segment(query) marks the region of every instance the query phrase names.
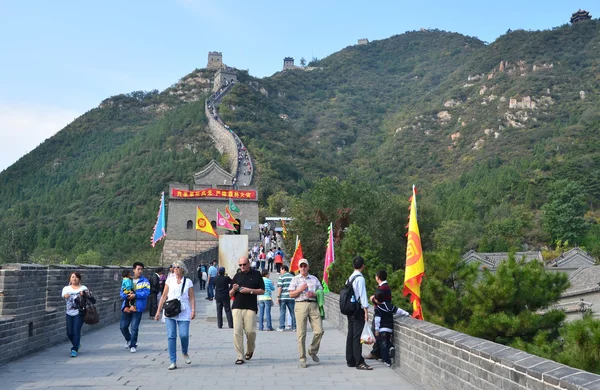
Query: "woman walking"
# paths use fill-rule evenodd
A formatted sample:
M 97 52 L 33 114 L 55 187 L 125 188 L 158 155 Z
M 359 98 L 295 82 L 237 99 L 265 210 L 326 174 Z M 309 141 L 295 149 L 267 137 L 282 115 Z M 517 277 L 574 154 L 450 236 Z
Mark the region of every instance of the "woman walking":
M 95 303 L 95 298 L 91 296 L 86 286 L 81 284 L 81 274 L 77 272 L 72 272 L 70 276 L 69 285 L 62 288 L 62 296 L 66 302 L 66 325 L 67 335 L 72 344 L 70 356 L 77 357 L 80 344 L 81 330 L 85 314 L 85 300 L 89 298 L 92 303 Z
M 181 304 L 181 312 L 177 315 L 173 317 L 165 317 L 167 332 L 170 363 L 168 370 L 173 370 L 177 368 L 176 361 L 176 347 L 177 331 L 179 331 L 182 353 L 186 364 L 191 364 L 191 359 L 188 354 L 189 334 L 189 329 L 190 321 L 195 318 L 195 299 L 192 280 L 185 277 L 187 270 L 184 263 L 178 260 L 173 263 L 172 268 L 174 272 L 173 277 L 168 278 L 165 283 L 165 287 L 162 295 L 155 318 L 158 321 L 165 303 L 168 300 L 178 299 Z
M 258 296 L 258 327 L 259 331 L 263 331 L 263 320 L 266 316 L 266 325 L 267 331 L 273 331 L 271 316 L 271 310 L 273 303 L 271 295 L 275 288 L 273 282 L 269 278 L 269 271 L 265 269 L 262 273 L 265 290 L 263 295 Z

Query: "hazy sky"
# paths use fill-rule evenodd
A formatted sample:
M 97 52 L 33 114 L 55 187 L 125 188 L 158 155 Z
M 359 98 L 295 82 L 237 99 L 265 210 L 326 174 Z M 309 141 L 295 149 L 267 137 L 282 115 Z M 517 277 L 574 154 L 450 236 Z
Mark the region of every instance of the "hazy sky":
M 358 37 L 376 40 L 423 27 L 457 32 L 491 42 L 508 29 L 548 29 L 568 22 L 571 14 L 579 8 L 588 10 L 595 18 L 600 16 L 600 6 L 597 0 L 456 1 L 390 1 L 318 0 L 289 1 L 255 0 L 113 0 L 95 1 L 73 0 L 0 0 L 0 172 L 80 115 L 95 107 L 106 97 L 138 90 L 165 89 L 193 70 L 206 65 L 208 51 L 221 51 L 226 65 L 249 70 L 252 75 L 260 77 L 268 76 L 281 69 L 284 57 L 291 56 L 299 62 L 300 58 L 322 58 L 357 42 Z

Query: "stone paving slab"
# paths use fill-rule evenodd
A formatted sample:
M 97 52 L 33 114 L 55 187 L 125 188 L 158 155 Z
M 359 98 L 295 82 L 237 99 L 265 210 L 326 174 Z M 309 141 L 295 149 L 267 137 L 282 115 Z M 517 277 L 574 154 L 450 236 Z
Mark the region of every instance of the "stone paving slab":
M 192 365 L 185 365 L 179 351 L 176 371 L 167 371 L 169 361 L 165 326 L 163 322 L 150 321 L 146 312 L 141 322 L 137 353 L 133 354 L 124 348 L 125 343 L 117 323 L 103 327 L 82 336 L 82 346 L 78 358 L 70 358 L 70 343 L 64 343 L 45 349 L 40 352 L 0 366 L 0 388 L 4 390 L 13 389 L 80 389 L 84 388 L 101 389 L 183 389 L 190 384 L 195 389 L 239 390 L 268 389 L 325 389 L 363 389 L 376 387 L 383 389 L 411 390 L 420 388 L 379 362 L 373 362 L 374 371 L 362 371 L 347 367 L 345 363 L 345 335 L 328 322 L 324 321 L 325 332 L 319 353 L 320 363 L 314 363 L 309 357 L 307 369 L 298 368 L 298 352 L 295 332 L 258 331 L 255 356 L 243 365 L 234 365 L 236 359 L 231 328 L 218 329 L 212 318 L 215 303 L 204 299 L 206 295 L 205 291 L 196 291 L 198 318 L 191 323 L 189 354 L 192 360 Z M 275 305 L 272 309 L 273 326 L 278 327 L 279 307 Z M 312 336 L 309 330 L 307 337 L 307 348 Z

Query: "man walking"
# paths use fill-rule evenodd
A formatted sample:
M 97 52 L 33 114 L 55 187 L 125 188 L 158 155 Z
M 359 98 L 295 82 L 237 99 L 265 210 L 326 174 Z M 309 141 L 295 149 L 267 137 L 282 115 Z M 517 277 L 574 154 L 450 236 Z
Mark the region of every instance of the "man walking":
M 232 288 L 229 292 L 229 296 L 234 298 L 232 309 L 234 330 L 234 345 L 237 356 L 236 365 L 244 364 L 244 359 L 249 360 L 252 358 L 255 347 L 257 320 L 257 295 L 263 295 L 265 287 L 260 272 L 251 270 L 249 261 L 247 257 L 241 257 L 238 262 L 241 271 L 234 276 Z M 246 334 L 247 342 L 247 351 L 244 355 L 244 333 Z
M 376 275 L 375 278 L 378 284 L 378 288 L 376 289 L 375 294 L 371 296 L 369 300 L 373 303 L 376 310 L 377 306 L 377 302 L 375 300 L 375 296 L 381 291 L 383 299 L 379 304 L 386 302 L 391 304 L 392 300 L 392 294 L 391 289 L 387 282 L 387 272 L 384 270 L 379 270 Z M 366 359 L 378 359 L 382 356 L 381 353 L 381 344 L 378 339 L 374 344 L 372 349 L 370 353 L 366 357 Z M 375 334 L 375 320 L 372 324 L 372 330 Z
M 146 306 L 150 290 L 150 284 L 147 278 L 142 275 L 144 268 L 144 264 L 136 261 L 133 265 L 133 275 L 134 292 L 125 295 L 121 289 L 120 295 L 123 300 L 121 310 L 120 329 L 127 343 L 126 346 L 132 354 L 136 352 L 139 327 L 142 318 L 142 314 Z M 123 312 L 125 306 L 126 300 L 134 300 L 135 298 L 137 311 Z
M 296 331 L 296 322 L 294 310 L 295 310 L 295 300 L 289 296 L 289 286 L 291 281 L 294 277 L 293 273 L 289 272 L 289 267 L 283 264 L 277 284 L 277 302 L 280 306 L 279 327 L 277 331 L 285 331 L 286 315 L 286 307 L 291 318 L 292 331 Z
M 291 298 L 295 299 L 295 316 L 297 328 L 298 347 L 299 353 L 299 365 L 302 369 L 307 367 L 306 360 L 306 348 L 305 344 L 307 327 L 307 320 L 309 321 L 313 332 L 313 338 L 310 346 L 308 352 L 314 362 L 318 363 L 319 359 L 317 355 L 319 350 L 322 337 L 324 333 L 318 303 L 317 305 L 316 290 L 322 290 L 322 286 L 319 280 L 314 276 L 309 274 L 309 262 L 305 259 L 300 259 L 299 263 L 300 273 L 291 280 L 289 287 L 289 293 Z
M 357 308 L 354 314 L 347 315 L 348 323 L 348 328 L 346 344 L 346 359 L 348 367 L 355 367 L 360 370 L 372 370 L 372 367 L 366 364 L 362 355 L 362 346 L 360 342 L 361 334 L 366 321 L 368 320 L 368 309 L 369 305 L 366 290 L 365 280 L 362 274 L 364 267 L 364 259 L 358 256 L 353 259 L 354 272 L 350 276 L 347 282 L 351 282 L 354 293 L 354 302 L 357 302 Z
M 163 271 L 163 267 L 156 268 L 156 272 L 151 275 L 150 280 L 150 292 L 148 300 L 149 310 L 150 319 L 154 319 L 158 306 L 158 294 L 161 290 L 160 289 L 160 276 Z
M 232 281 L 230 277 L 225 275 L 225 267 L 219 267 L 218 274 L 215 278 L 215 296 L 217 312 L 217 322 L 218 328 L 223 328 L 223 319 L 222 315 L 224 310 L 225 312 L 229 328 L 233 328 L 233 321 L 230 304 L 229 291 L 231 287 Z
M 208 274 L 207 291 L 207 295 L 206 299 L 213 301 L 214 296 L 215 277 L 216 277 L 218 273 L 218 271 L 216 266 L 218 262 L 213 260 L 210 267 L 209 266 Z

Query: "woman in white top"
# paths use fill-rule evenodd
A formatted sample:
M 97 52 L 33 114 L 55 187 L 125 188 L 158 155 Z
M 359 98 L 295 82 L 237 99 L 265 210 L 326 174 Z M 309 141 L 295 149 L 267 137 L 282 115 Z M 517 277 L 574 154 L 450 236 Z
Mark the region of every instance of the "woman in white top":
M 81 274 L 77 272 L 71 272 L 69 285 L 64 287 L 62 290 L 62 296 L 66 302 L 66 325 L 67 335 L 72 344 L 70 357 L 77 357 L 80 343 L 81 330 L 85 313 L 82 303 L 86 298 L 91 299 L 94 304 L 96 300 L 87 294 L 88 290 L 86 286 L 81 284 Z
M 173 263 L 172 268 L 174 271 L 173 277 L 167 278 L 163 294 L 159 303 L 157 313 L 154 319 L 159 320 L 164 305 L 167 300 L 179 299 L 181 303 L 181 311 L 176 317 L 165 317 L 168 340 L 168 348 L 170 360 L 169 370 L 176 369 L 176 349 L 177 329 L 179 329 L 179 334 L 184 361 L 188 364 L 191 364 L 191 360 L 188 354 L 189 332 L 190 321 L 195 318 L 195 299 L 192 280 L 183 276 L 188 272 L 185 265 L 182 261 L 178 260 Z

